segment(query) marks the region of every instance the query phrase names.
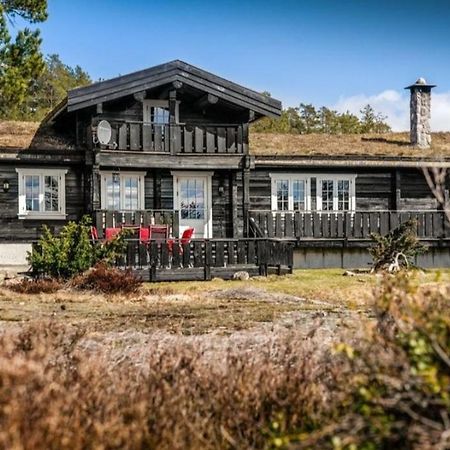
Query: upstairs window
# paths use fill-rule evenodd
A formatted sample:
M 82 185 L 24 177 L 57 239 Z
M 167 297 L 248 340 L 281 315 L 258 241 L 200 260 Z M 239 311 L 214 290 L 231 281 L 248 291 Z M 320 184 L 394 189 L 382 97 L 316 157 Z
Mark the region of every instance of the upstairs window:
M 19 179 L 18 187 L 19 200 L 18 217 L 23 218 L 65 219 L 65 175 L 68 170 L 48 169 L 16 169 Z
M 101 199 L 102 209 L 121 211 L 134 211 L 144 209 L 144 183 L 145 173 L 127 172 L 101 172 Z
M 143 101 L 143 122 L 147 124 L 164 125 L 168 125 L 170 121 L 169 106 L 169 102 L 166 100 L 154 100 L 151 99 Z M 179 101 L 176 105 L 175 120 L 178 124 L 178 109 Z

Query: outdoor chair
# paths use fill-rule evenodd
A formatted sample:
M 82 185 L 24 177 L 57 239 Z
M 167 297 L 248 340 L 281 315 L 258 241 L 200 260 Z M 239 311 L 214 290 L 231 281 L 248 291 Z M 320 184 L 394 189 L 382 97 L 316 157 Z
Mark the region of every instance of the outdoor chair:
M 122 230 L 122 228 L 116 227 L 112 228 L 108 227 L 105 230 L 105 237 L 106 241 L 110 241 L 114 239 Z
M 177 249 L 179 255 L 183 255 L 184 248 L 183 246 L 190 243 L 195 231 L 195 229 L 191 227 L 186 229 L 185 229 L 181 237 L 178 241 Z M 169 253 L 173 259 L 173 251 L 174 245 L 177 241 L 176 239 L 170 239 L 166 242 L 168 243 L 168 247 Z

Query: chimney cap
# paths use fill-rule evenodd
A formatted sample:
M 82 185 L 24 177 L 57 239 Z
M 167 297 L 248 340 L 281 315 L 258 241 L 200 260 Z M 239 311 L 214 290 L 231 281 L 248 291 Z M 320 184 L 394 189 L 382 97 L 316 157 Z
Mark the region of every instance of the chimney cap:
M 414 84 L 413 84 L 409 86 L 405 87 L 405 89 L 409 89 L 411 90 L 416 88 L 420 88 L 431 89 L 437 86 L 435 85 L 429 84 L 427 83 L 425 78 L 421 77 L 419 77 Z

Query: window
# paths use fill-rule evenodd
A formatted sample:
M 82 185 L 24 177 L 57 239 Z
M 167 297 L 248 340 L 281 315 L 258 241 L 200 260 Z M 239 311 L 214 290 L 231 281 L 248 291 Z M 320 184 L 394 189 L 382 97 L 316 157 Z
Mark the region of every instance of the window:
M 331 175 L 322 174 L 316 175 L 294 174 L 270 174 L 272 181 L 272 210 L 285 211 L 304 211 L 308 210 L 339 211 L 351 211 L 355 209 L 355 183 L 356 175 Z
M 317 176 L 317 183 L 318 188 L 317 197 L 317 209 L 327 211 L 351 211 L 355 210 L 355 183 L 356 175 L 331 175 L 329 176 Z
M 180 184 L 180 213 L 181 219 L 190 219 L 205 220 L 205 188 L 206 180 L 199 178 L 193 178 L 191 179 L 181 179 Z
M 166 100 L 154 100 L 151 99 L 143 101 L 143 122 L 148 124 L 149 123 L 160 125 L 165 125 L 169 124 L 170 115 L 169 112 L 169 102 Z M 179 122 L 178 117 L 179 101 L 176 104 L 175 116 L 175 120 L 177 123 Z
M 310 196 L 309 189 L 309 182 L 308 178 L 302 175 L 290 174 L 271 174 L 272 180 L 272 209 L 282 211 L 301 211 L 309 209 Z
M 132 211 L 144 209 L 144 181 L 145 173 L 127 172 L 101 172 L 101 199 L 102 209 Z
M 65 175 L 68 170 L 48 169 L 16 169 L 19 179 L 19 207 L 18 214 L 19 218 L 34 218 L 61 219 L 65 219 Z

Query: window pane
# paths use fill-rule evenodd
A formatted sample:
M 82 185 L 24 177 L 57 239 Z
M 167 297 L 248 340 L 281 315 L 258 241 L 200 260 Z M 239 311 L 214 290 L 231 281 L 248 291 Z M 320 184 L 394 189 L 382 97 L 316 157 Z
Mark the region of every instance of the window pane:
M 333 180 L 322 180 L 321 183 L 322 205 L 322 210 L 329 211 L 333 210 Z
M 205 181 L 201 179 L 190 179 L 186 180 L 181 180 L 180 185 L 180 202 L 181 218 L 186 219 L 203 220 L 205 217 Z
M 59 210 L 58 193 L 58 177 L 52 176 L 44 176 L 44 211 L 51 211 L 55 212 Z
M 306 209 L 305 206 L 305 181 L 303 180 L 295 180 L 293 183 L 293 198 L 294 210 L 300 210 L 302 211 Z
M 289 184 L 288 180 L 277 180 L 276 183 L 277 205 L 277 210 L 279 210 L 284 211 L 289 209 Z
M 169 112 L 167 109 L 159 107 L 153 107 L 152 121 L 154 124 L 165 125 L 169 124 Z
M 25 175 L 25 202 L 27 211 L 40 211 L 39 204 L 40 179 L 39 175 Z
M 138 210 L 138 177 L 126 177 L 124 180 L 124 208 L 122 209 L 129 210 Z
M 338 192 L 337 191 L 338 201 L 338 210 L 349 210 L 350 208 L 350 184 L 349 180 L 338 180 L 337 186 Z
M 120 210 L 120 178 L 118 174 L 114 174 L 107 177 L 106 180 L 106 200 L 107 206 L 106 204 L 107 209 L 112 210 Z

